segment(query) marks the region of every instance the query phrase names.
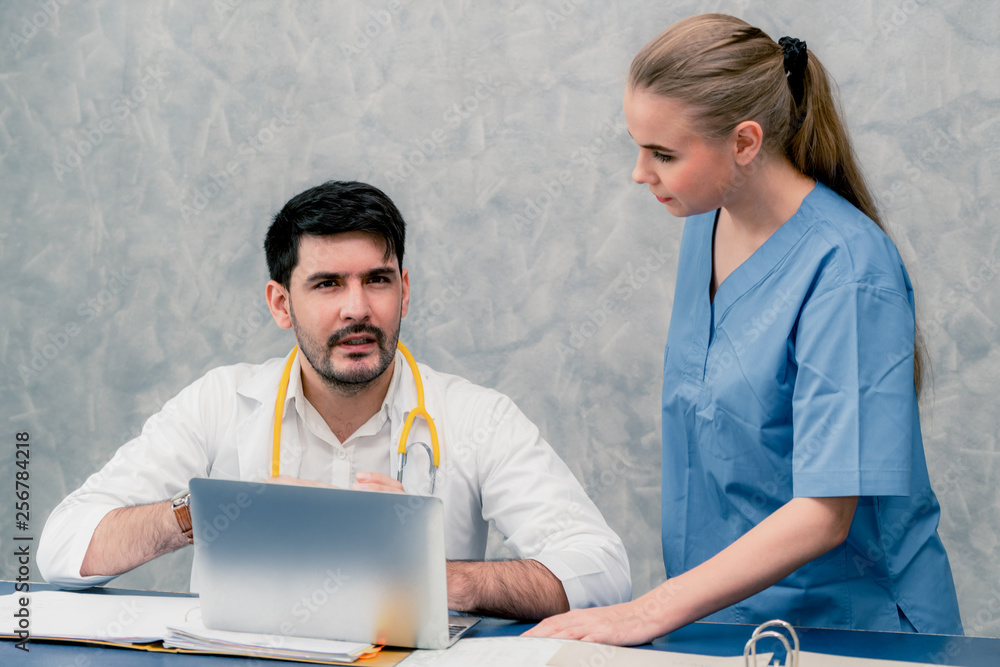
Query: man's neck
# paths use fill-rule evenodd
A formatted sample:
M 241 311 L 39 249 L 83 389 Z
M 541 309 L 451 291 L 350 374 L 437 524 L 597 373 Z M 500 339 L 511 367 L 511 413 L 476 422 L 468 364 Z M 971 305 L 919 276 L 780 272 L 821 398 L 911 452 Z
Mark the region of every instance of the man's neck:
M 301 364 L 301 380 L 305 398 L 319 413 L 341 443 L 345 442 L 356 430 L 370 419 L 382 406 L 393 376 L 395 365 L 395 358 L 390 365 L 374 382 L 355 393 L 345 394 L 327 385 L 306 362 Z

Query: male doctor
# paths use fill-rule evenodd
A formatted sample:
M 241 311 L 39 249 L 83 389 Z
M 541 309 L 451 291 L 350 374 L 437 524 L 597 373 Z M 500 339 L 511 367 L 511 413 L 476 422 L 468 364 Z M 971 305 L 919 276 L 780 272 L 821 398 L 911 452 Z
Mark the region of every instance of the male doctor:
M 396 449 L 406 414 L 418 404 L 413 373 L 397 347 L 401 318 L 407 314 L 411 284 L 403 263 L 405 224 L 394 204 L 377 188 L 358 182 L 328 182 L 293 197 L 275 217 L 264 244 L 271 279 L 266 286 L 267 303 L 277 325 L 293 331 L 300 350 L 291 363 L 280 431 L 280 481 L 401 492 L 429 493 L 429 458 L 414 446 L 401 483 L 396 480 Z M 537 620 L 570 609 L 628 601 L 631 593 L 629 564 L 622 544 L 569 470 L 508 397 L 420 365 L 427 410 L 436 422 L 442 452 L 433 493 L 444 501 L 449 608 L 457 611 Z M 37 563 L 45 580 L 68 589 L 99 585 L 156 557 L 191 543 L 191 526 L 184 495 L 191 477 L 254 480 L 271 478 L 275 405 L 288 357 L 215 369 L 182 391 L 145 424 L 142 434 L 122 447 L 110 462 L 53 510 L 41 535 Z M 484 562 L 488 524 L 492 519 L 518 560 Z M 430 442 L 427 424 L 417 419 L 408 441 Z M 192 572 L 192 590 L 198 589 L 197 572 Z

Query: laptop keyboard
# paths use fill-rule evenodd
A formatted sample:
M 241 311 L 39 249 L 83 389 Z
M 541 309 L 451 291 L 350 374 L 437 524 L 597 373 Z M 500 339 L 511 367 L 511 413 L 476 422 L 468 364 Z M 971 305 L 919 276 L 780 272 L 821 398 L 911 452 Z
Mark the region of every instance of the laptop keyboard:
M 462 633 L 467 627 L 466 625 L 454 624 L 449 624 L 449 640 L 453 639 L 458 635 Z

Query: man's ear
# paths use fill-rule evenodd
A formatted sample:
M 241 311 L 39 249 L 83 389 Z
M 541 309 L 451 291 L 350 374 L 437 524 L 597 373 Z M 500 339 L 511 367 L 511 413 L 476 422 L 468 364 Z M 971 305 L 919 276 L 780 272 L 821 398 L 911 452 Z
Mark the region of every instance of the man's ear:
M 281 329 L 290 329 L 292 325 L 290 310 L 290 299 L 287 291 L 285 287 L 276 281 L 272 280 L 266 284 L 266 298 L 268 306 L 274 320 Z
M 764 137 L 762 128 L 757 121 L 744 121 L 737 125 L 733 132 L 735 140 L 734 151 L 734 156 L 738 165 L 744 167 L 750 164 L 762 149 Z
M 403 268 L 401 276 L 402 289 L 401 310 L 401 318 L 407 315 L 410 296 L 410 286 L 408 274 L 408 270 Z

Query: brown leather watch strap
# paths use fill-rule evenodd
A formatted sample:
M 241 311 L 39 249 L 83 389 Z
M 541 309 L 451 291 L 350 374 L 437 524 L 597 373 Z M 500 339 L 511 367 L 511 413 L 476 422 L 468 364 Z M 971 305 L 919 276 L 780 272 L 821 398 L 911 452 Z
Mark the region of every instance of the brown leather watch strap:
M 189 542 L 193 541 L 193 530 L 190 512 L 190 494 L 188 493 L 182 496 L 177 498 L 172 501 L 172 510 L 182 533 L 188 538 Z

